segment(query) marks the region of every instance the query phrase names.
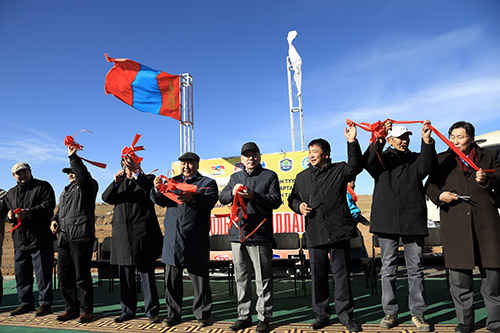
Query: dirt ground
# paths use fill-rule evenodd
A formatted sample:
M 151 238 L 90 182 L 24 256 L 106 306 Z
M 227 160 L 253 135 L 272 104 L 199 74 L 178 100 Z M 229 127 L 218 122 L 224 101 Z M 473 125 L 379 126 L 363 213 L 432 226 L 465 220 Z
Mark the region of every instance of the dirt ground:
M 111 236 L 111 220 L 113 207 L 103 203 L 98 203 L 96 206 L 96 236 L 100 242 L 106 237 Z M 5 228 L 5 237 L 3 246 L 2 269 L 2 274 L 5 276 L 10 276 L 14 275 L 14 256 L 13 241 L 9 231 L 13 225 L 6 223 Z M 369 219 L 371 207 L 371 196 L 365 195 L 359 195 L 358 207 L 361 209 L 363 216 Z M 371 247 L 372 239 L 371 235 L 368 231 L 369 227 L 359 224 L 358 226 L 364 237 L 365 245 L 368 250 L 370 257 L 371 255 Z M 163 221 L 166 209 L 156 206 L 156 210 L 161 229 L 163 233 Z

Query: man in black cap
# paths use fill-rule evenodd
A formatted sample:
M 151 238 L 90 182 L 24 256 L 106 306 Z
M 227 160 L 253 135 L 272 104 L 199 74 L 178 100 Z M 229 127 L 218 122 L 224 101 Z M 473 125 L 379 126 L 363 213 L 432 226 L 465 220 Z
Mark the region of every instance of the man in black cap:
M 51 223 L 51 230 L 54 234 L 58 234 L 58 270 L 61 287 L 61 292 L 65 301 L 65 311 L 57 316 L 56 320 L 63 321 L 78 318 L 80 323 L 85 323 L 91 321 L 93 312 L 93 289 L 91 271 L 91 264 L 93 248 L 95 237 L 95 202 L 98 189 L 98 183 L 91 175 L 82 161 L 78 156 L 74 147 L 68 147 L 68 155 L 71 167 L 62 169 L 68 176 L 70 182 L 64 189 L 60 197 L 58 209 Z M 78 302 L 78 287 L 81 293 L 81 302 Z
M 258 298 L 256 308 L 259 321 L 256 328 L 257 332 L 268 332 L 273 310 L 273 277 L 272 266 L 273 218 L 272 211 L 281 205 L 281 197 L 278 177 L 276 173 L 261 166 L 261 157 L 259 148 L 253 141 L 243 144 L 241 151 L 241 159 L 244 169 L 232 174 L 228 184 L 222 191 L 219 199 L 222 204 L 231 204 L 236 194 L 243 200 L 248 215 L 245 219 L 240 211 L 239 215 L 238 228 L 233 227 L 229 229 L 229 238 L 231 242 L 233 260 L 235 267 L 235 277 L 237 284 L 238 306 L 238 319 L 230 328 L 235 331 L 246 328 L 252 325 L 251 309 L 252 291 L 251 287 L 252 273 L 252 267 L 255 274 L 256 291 Z
M 189 192 L 176 190 L 177 199 L 180 203 L 174 201 L 161 194 L 159 191 L 164 179 L 156 177 L 154 182 L 155 186 L 151 192 L 152 201 L 163 207 L 167 207 L 164 223 L 165 233 L 162 255 L 162 262 L 166 264 L 165 277 L 165 294 L 168 311 L 164 326 L 174 326 L 181 321 L 183 290 L 183 269 L 186 268 L 194 287 L 193 310 L 199 326 L 205 326 L 209 324 L 208 320 L 211 314 L 212 304 L 212 299 L 209 281 L 209 260 L 210 246 L 209 239 L 211 211 L 218 199 L 218 187 L 216 181 L 202 175 L 198 172 L 200 157 L 192 152 L 188 152 L 179 157 L 181 174 L 173 177 L 173 181 L 197 186 L 196 192 Z
M 33 282 L 33 269 L 35 272 L 38 290 L 39 308 L 35 311 L 35 316 L 43 316 L 50 313 L 53 300 L 52 286 L 53 244 L 54 239 L 50 231 L 50 222 L 55 206 L 55 195 L 52 187 L 48 182 L 33 178 L 30 166 L 26 163 L 16 163 L 11 169 L 13 176 L 18 184 L 10 189 L 4 198 L 1 218 L 6 218 L 14 227 L 12 234 L 15 252 L 15 271 L 18 299 L 21 305 L 9 314 L 14 315 L 20 315 L 34 310 Z

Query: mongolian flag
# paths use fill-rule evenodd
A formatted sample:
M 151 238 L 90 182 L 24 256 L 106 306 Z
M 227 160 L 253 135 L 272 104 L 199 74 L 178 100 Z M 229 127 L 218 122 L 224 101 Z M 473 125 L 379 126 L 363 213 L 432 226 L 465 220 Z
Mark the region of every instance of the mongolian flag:
M 159 115 L 168 116 L 181 121 L 180 106 L 180 75 L 171 75 L 161 71 L 152 69 L 129 59 L 117 59 L 111 58 L 104 54 L 108 62 L 114 62 L 114 67 L 110 69 L 106 76 L 105 83 L 105 90 L 106 94 L 112 94 L 118 99 L 140 111 L 147 112 Z

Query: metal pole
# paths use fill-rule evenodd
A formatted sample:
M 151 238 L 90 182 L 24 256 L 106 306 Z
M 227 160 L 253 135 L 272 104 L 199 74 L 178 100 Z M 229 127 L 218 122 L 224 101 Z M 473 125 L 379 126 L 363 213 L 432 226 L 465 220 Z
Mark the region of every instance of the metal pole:
M 291 127 L 292 150 L 293 151 L 297 150 L 296 149 L 295 138 L 295 128 L 293 110 L 293 94 L 292 90 L 291 73 L 291 62 L 289 57 L 286 57 L 287 69 L 288 88 L 289 98 L 290 123 Z

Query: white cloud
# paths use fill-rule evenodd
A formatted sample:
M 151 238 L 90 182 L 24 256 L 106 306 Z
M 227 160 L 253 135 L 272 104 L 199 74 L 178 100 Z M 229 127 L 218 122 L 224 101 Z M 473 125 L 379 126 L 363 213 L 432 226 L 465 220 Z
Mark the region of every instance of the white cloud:
M 41 163 L 49 161 L 67 161 L 67 151 L 62 142 L 58 142 L 55 140 L 47 133 L 27 128 L 20 129 L 14 128 L 14 133 L 7 136 L 11 138 L 20 132 L 19 139 L 5 139 L 0 142 L 0 159 L 15 161 L 28 161 L 31 163 Z

